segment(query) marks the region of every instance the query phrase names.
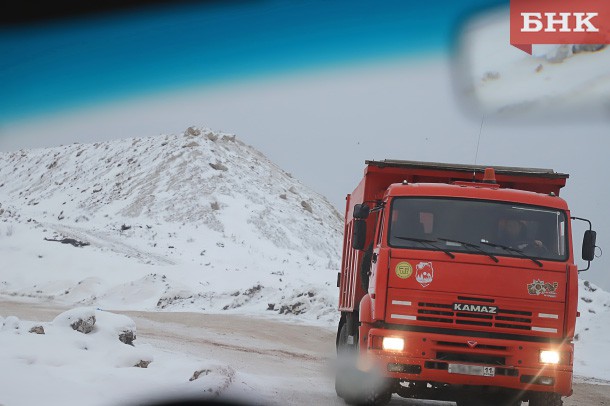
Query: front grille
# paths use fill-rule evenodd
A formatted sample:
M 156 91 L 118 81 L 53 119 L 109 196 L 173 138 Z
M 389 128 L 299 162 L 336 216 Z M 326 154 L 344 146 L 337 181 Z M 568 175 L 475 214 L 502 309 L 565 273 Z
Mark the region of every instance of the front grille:
M 532 312 L 519 310 L 507 309 L 498 309 L 497 314 L 479 313 L 471 312 L 453 311 L 453 305 L 426 301 L 417 303 L 417 314 L 416 318 L 418 321 L 460 325 L 487 327 L 493 327 L 505 329 L 520 330 L 531 330 L 532 318 Z M 493 299 L 477 300 L 474 298 L 458 297 L 458 299 L 464 301 L 492 303 Z
M 448 347 L 462 348 L 466 349 L 471 348 L 467 343 L 463 342 L 438 341 L 437 344 L 441 346 Z M 508 347 L 495 345 L 480 344 L 476 344 L 476 348 L 480 350 L 487 350 L 506 351 Z
M 467 325 L 482 326 L 491 327 L 493 323 L 489 322 L 483 322 L 470 320 L 456 319 L 455 322 L 457 324 Z
M 466 362 L 471 363 L 481 364 L 496 365 L 506 365 L 506 358 L 504 357 L 473 353 L 456 353 L 440 351 L 436 353 L 436 359 L 446 361 Z
M 484 298 L 469 297 L 463 296 L 458 296 L 458 300 L 461 301 L 470 301 L 488 303 L 494 303 L 495 301 L 494 299 Z
M 496 316 L 496 320 L 499 321 L 515 322 L 524 323 L 531 323 L 531 319 L 523 318 L 519 318 L 500 316 Z

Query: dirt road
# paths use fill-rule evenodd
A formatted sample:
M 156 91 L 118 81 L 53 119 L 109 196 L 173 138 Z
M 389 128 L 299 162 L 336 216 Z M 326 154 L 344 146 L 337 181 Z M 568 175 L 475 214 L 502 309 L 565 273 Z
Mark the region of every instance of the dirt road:
M 195 313 L 117 312 L 129 315 L 135 320 L 138 329 L 137 344 L 149 344 L 161 349 L 183 353 L 202 358 L 209 357 L 226 363 L 236 370 L 260 377 L 271 386 L 268 391 L 279 404 L 300 405 L 344 405 L 343 401 L 337 398 L 334 392 L 332 366 L 334 355 L 334 331 L 326 328 L 307 326 L 273 320 L 231 315 L 210 315 Z M 564 400 L 566 406 L 591 406 L 610 405 L 610 382 L 596 384 L 577 378 L 573 396 Z M 55 306 L 51 307 L 35 304 L 0 301 L 0 312 L 3 316 L 12 315 L 28 320 L 50 321 L 64 309 Z M 426 405 L 449 406 L 454 403 L 410 400 L 395 396 L 390 404 L 396 406 L 421 406 Z

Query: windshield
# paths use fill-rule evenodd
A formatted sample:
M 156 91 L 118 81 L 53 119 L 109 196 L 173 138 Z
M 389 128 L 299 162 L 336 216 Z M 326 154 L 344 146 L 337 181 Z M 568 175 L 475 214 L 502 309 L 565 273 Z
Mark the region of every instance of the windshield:
M 388 243 L 392 247 L 465 252 L 482 255 L 527 257 L 551 260 L 567 260 L 566 244 L 566 217 L 563 211 L 549 208 L 501 202 L 443 198 L 419 198 L 405 197 L 394 199 L 391 206 L 390 223 Z

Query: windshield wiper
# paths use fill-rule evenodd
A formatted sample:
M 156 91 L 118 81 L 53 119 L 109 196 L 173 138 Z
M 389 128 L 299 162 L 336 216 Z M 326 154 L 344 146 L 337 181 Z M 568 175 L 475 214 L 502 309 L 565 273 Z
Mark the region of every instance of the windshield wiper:
M 469 250 L 474 250 L 484 254 L 491 258 L 494 262 L 498 263 L 499 261 L 497 257 L 490 253 L 484 250 L 479 246 L 475 244 L 470 243 L 452 239 L 443 238 L 439 238 L 439 240 L 447 242 L 455 243 L 460 244 L 465 247 L 471 249 Z
M 405 237 L 395 236 L 395 238 L 403 240 L 417 242 L 423 244 L 421 245 L 427 244 L 432 247 L 443 252 L 453 259 L 455 258 L 455 256 L 452 252 L 441 247 L 433 243 L 438 242 L 437 240 L 433 240 L 423 239 L 411 237 Z
M 490 242 L 482 240 L 481 243 L 489 246 L 501 248 L 507 251 L 517 253 L 520 257 L 524 258 L 529 259 L 539 266 L 539 267 L 543 267 L 543 264 L 538 260 L 524 253 L 523 252 L 522 250 L 503 245 Z

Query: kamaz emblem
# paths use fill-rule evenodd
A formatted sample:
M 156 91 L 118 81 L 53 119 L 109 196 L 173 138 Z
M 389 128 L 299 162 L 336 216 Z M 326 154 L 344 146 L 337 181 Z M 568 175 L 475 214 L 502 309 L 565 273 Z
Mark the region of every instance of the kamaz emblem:
M 493 314 L 497 314 L 498 310 L 497 306 L 477 305 L 473 304 L 455 303 L 454 302 L 453 307 L 453 311 L 467 312 L 480 313 Z

